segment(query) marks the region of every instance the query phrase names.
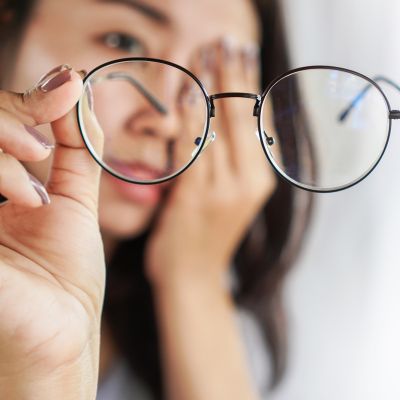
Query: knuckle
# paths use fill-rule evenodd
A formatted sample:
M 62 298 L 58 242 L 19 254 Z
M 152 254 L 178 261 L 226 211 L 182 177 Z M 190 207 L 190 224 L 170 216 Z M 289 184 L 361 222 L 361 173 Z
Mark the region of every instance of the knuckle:
M 40 205 L 29 184 L 29 178 L 23 166 L 14 158 L 10 154 L 1 153 L 0 162 L 0 191 L 5 194 L 9 201 L 22 206 L 33 207 Z
M 0 109 L 7 111 L 14 115 L 18 119 L 30 124 L 31 125 L 39 125 L 47 122 L 43 117 L 41 107 L 39 108 L 36 100 L 37 94 L 37 89 L 33 88 L 23 93 L 13 92 L 0 91 Z
M 21 115 L 22 111 L 25 106 L 26 100 L 24 96 L 25 95 L 21 93 L 11 92 L 7 92 L 9 93 L 4 93 L 2 98 L 1 101 L 1 105 L 3 109 L 9 111 L 16 116 Z
M 37 94 L 38 89 L 34 88 L 27 91 L 23 93 L 19 93 L 15 94 L 19 97 L 19 103 L 21 106 L 20 113 L 28 117 L 32 121 L 32 125 L 40 125 L 47 122 L 46 118 L 44 118 L 42 108 L 38 105 L 36 100 Z
M 244 200 L 249 203 L 257 203 L 261 200 L 265 198 L 266 194 L 270 191 L 268 189 L 270 185 L 268 181 L 265 177 L 260 178 L 254 177 L 256 178 L 250 178 L 245 181 L 242 186 L 242 195 Z
M 14 157 L 10 154 L 6 153 L 2 153 L 1 156 L 0 160 L 0 164 L 2 164 L 2 167 L 7 168 L 11 168 L 15 167 L 15 163 L 16 161 Z
M 40 140 L 30 136 L 26 127 L 25 128 L 11 112 L 0 108 L 0 147 L 5 153 L 2 154 L 11 154 L 17 158 L 26 161 L 40 161 L 48 155 L 48 151 L 43 144 L 41 144 Z

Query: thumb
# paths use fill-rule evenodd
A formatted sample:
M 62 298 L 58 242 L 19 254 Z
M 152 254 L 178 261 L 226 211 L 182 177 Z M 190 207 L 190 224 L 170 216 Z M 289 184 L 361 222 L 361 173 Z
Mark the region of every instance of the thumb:
M 98 199 L 101 169 L 90 154 L 79 131 L 77 119 L 77 111 L 75 107 L 68 114 L 53 122 L 51 124 L 56 144 L 53 161 L 48 183 L 48 192 L 51 194 L 60 195 L 77 201 L 84 206 L 97 215 Z M 90 100 L 91 93 L 90 86 L 86 86 L 81 99 L 81 113 L 86 130 L 90 133 L 90 141 L 95 152 L 101 157 L 103 150 L 103 133 L 93 111 L 90 108 L 91 101 Z
M 67 65 L 61 65 L 48 73 L 32 88 L 23 93 L 0 91 L 0 108 L 5 110 L 15 117 L 19 121 L 29 126 L 34 126 L 48 123 L 57 119 L 66 114 L 76 103 L 82 91 L 82 80 L 80 75 Z

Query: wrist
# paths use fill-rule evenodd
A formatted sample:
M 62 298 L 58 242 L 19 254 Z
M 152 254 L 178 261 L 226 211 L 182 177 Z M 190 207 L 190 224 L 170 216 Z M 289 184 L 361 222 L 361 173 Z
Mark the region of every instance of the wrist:
M 21 367 L 20 371 L 16 368 L 12 371 L 0 374 L 0 398 L 5 398 L 9 400 L 51 400 L 55 399 L 64 400 L 94 400 L 96 396 L 98 380 L 99 356 L 99 336 L 96 339 L 89 342 L 78 358 L 56 365 L 52 363 L 53 367 L 50 369 L 45 359 L 34 365 Z
M 227 284 L 227 281 L 222 274 L 204 274 L 201 276 L 197 276 L 190 274 L 183 274 L 178 276 L 171 276 L 167 279 L 162 280 L 153 285 L 153 292 L 155 300 L 158 305 L 162 304 L 164 305 L 168 304 L 174 309 L 179 311 L 181 307 L 194 307 L 207 308 L 213 304 L 222 302 L 232 304 L 232 296 Z
M 180 267 L 176 266 L 172 268 L 158 268 L 155 273 L 150 274 L 149 279 L 154 291 L 158 292 L 183 291 L 210 291 L 224 293 L 227 291 L 228 287 L 226 276 L 226 269 L 219 266 L 201 265 L 195 266 L 192 264 Z

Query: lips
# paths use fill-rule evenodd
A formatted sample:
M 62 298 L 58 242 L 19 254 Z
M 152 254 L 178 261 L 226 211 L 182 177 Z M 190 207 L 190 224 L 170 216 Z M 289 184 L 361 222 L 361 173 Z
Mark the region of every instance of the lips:
M 160 179 L 165 172 L 162 170 L 145 163 L 140 162 L 136 162 L 126 163 L 118 160 L 112 159 L 107 159 L 106 164 L 110 166 L 114 170 L 125 177 L 137 180 L 146 181 Z
M 121 196 L 130 201 L 141 204 L 150 205 L 155 205 L 160 201 L 164 185 L 157 184 L 143 185 L 126 182 L 109 174 L 106 174 L 112 185 Z M 107 163 L 112 169 L 128 178 L 145 181 L 159 179 L 162 175 L 162 171 L 142 163 L 125 163 L 115 160 L 107 160 Z

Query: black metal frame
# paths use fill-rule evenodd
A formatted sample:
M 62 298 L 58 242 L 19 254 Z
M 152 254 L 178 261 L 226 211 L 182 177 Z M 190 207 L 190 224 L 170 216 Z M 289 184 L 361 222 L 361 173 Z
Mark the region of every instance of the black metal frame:
M 164 60 L 154 58 L 142 57 L 132 57 L 128 58 L 122 58 L 104 63 L 98 66 L 87 74 L 83 80 L 84 88 L 86 83 L 94 73 L 111 65 L 115 65 L 122 63 L 135 61 L 140 62 L 155 62 L 174 67 L 189 75 L 199 86 L 205 98 L 207 108 L 207 121 L 204 135 L 203 135 L 202 140 L 197 149 L 196 154 L 185 167 L 173 174 L 164 178 L 152 181 L 137 181 L 133 179 L 129 179 L 111 169 L 100 160 L 91 145 L 87 142 L 81 120 L 81 98 L 77 104 L 77 116 L 79 129 L 84 142 L 90 153 L 94 159 L 102 168 L 115 177 L 124 181 L 131 183 L 147 185 L 163 183 L 176 177 L 182 173 L 191 166 L 201 152 L 207 139 L 210 124 L 211 112 L 211 99 L 201 81 L 191 72 L 185 68 L 177 64 Z
M 77 103 L 77 115 L 79 128 L 84 142 L 90 153 L 95 160 L 101 167 L 114 176 L 127 182 L 139 184 L 155 184 L 165 182 L 178 176 L 191 166 L 201 152 L 208 137 L 210 124 L 210 119 L 215 116 L 215 108 L 214 101 L 218 99 L 233 97 L 247 98 L 255 100 L 253 115 L 258 118 L 258 132 L 260 141 L 264 152 L 269 162 L 278 175 L 294 186 L 311 192 L 324 193 L 328 193 L 335 192 L 349 188 L 360 182 L 368 176 L 375 168 L 380 161 L 387 147 L 391 132 L 391 119 L 400 119 L 400 111 L 391 109 L 388 99 L 381 88 L 375 81 L 360 73 L 352 70 L 340 67 L 323 65 L 317 65 L 309 66 L 293 69 L 277 77 L 271 82 L 268 85 L 261 95 L 250 93 L 234 92 L 216 93 L 209 96 L 203 84 L 192 72 L 181 66 L 172 62 L 156 58 L 140 57 L 132 57 L 113 60 L 100 65 L 91 71 L 84 79 L 84 85 L 96 72 L 109 66 L 133 61 L 142 62 L 154 62 L 174 67 L 189 75 L 199 86 L 203 94 L 207 109 L 207 118 L 205 131 L 196 153 L 186 166 L 172 175 L 164 178 L 153 181 L 138 181 L 124 177 L 108 167 L 97 156 L 94 150 L 86 139 L 82 125 L 81 100 Z M 304 71 L 313 69 L 326 69 L 339 71 L 349 73 L 362 78 L 372 85 L 382 94 L 388 109 L 388 115 L 389 125 L 386 143 L 377 161 L 362 177 L 351 183 L 337 188 L 326 190 L 321 190 L 310 187 L 306 185 L 302 185 L 294 181 L 288 176 L 277 166 L 269 152 L 263 139 L 264 133 L 268 145 L 274 144 L 263 130 L 261 118 L 264 102 L 271 89 L 280 81 L 291 75 Z

